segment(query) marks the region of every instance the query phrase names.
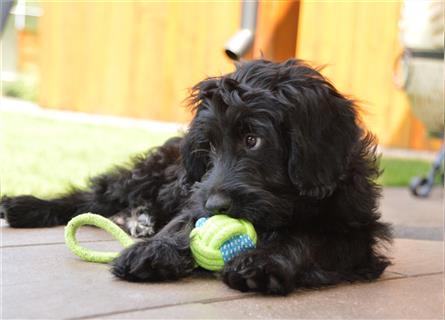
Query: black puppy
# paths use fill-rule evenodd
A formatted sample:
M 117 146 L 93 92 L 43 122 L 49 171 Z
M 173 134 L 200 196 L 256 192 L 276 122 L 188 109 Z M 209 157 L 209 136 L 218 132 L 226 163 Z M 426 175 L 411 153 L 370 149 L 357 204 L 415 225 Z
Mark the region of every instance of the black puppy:
M 189 234 L 197 218 L 219 212 L 252 221 L 260 237 L 256 249 L 238 256 L 229 262 L 222 272 L 223 280 L 231 287 L 242 291 L 253 290 L 270 293 L 285 294 L 299 287 L 316 287 L 346 281 L 363 281 L 377 278 L 390 262 L 380 251 L 391 239 L 389 225 L 379 222 L 378 203 L 381 188 L 373 181 L 379 174 L 375 153 L 375 138 L 360 127 L 354 102 L 344 97 L 316 70 L 299 60 L 291 60 L 281 63 L 258 60 L 238 65 L 233 73 L 220 77 L 206 79 L 194 87 L 190 101 L 195 116 L 185 137 L 171 139 L 162 146 L 135 160 L 132 168 L 118 168 L 92 179 L 89 190 L 74 190 L 62 197 L 50 200 L 42 200 L 32 196 L 4 197 L 1 203 L 3 213 L 11 227 L 46 227 L 64 224 L 75 215 L 90 211 L 114 218 L 127 226 L 134 234 L 146 236 L 146 240 L 127 249 L 113 262 L 112 271 L 117 277 L 131 281 L 156 281 L 181 278 L 190 274 L 194 265 L 189 248 Z M 130 227 L 127 218 L 132 216 L 139 220 Z

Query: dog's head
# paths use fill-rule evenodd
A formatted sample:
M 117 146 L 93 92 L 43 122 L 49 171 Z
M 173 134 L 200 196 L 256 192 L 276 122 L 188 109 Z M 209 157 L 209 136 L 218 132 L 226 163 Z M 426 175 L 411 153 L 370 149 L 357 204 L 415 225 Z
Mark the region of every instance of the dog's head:
M 280 63 L 258 60 L 238 65 L 236 71 L 225 76 L 206 79 L 193 87 L 192 104 L 196 112 L 182 147 L 182 158 L 189 180 L 197 183 L 203 206 L 209 211 L 217 212 L 224 211 L 235 217 L 245 218 L 260 226 L 273 227 L 284 225 L 292 214 L 293 202 L 308 198 L 316 200 L 328 197 L 333 193 L 347 166 L 351 148 L 359 139 L 361 132 L 356 120 L 356 112 L 352 101 L 343 96 L 316 70 L 296 59 Z

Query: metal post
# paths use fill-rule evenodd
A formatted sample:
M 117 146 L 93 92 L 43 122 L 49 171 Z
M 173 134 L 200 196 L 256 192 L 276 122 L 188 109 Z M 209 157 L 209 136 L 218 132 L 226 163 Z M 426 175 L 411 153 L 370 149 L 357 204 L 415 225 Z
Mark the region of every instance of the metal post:
M 228 57 L 234 60 L 239 60 L 242 56 L 246 54 L 251 47 L 253 43 L 256 29 L 256 25 L 258 5 L 258 0 L 252 1 L 242 1 L 241 29 L 230 38 L 224 47 L 226 53 Z

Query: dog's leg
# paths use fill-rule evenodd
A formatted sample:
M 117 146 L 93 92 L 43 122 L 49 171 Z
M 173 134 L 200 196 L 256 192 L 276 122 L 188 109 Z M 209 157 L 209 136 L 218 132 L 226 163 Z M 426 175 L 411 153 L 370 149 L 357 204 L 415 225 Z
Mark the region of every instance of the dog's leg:
M 257 291 L 272 294 L 287 294 L 296 288 L 321 287 L 346 282 L 367 281 L 378 278 L 390 263 L 388 259 L 371 249 L 372 243 L 366 240 L 352 243 L 346 239 L 339 244 L 339 237 L 321 241 L 313 238 L 298 237 L 282 232 L 272 234 L 261 239 L 256 249 L 237 256 L 224 266 L 222 273 L 224 282 L 232 288 L 242 291 Z M 332 262 L 333 256 L 336 261 Z
M 60 197 L 47 200 L 38 198 L 31 195 L 27 195 L 12 197 L 2 197 L 0 203 L 0 216 L 6 218 L 10 226 L 18 228 L 49 227 L 59 225 L 64 225 L 72 218 L 77 215 L 88 212 L 96 213 L 108 217 L 112 216 L 127 209 L 131 209 L 137 204 L 134 198 L 139 198 L 142 196 L 134 190 L 141 190 L 142 183 L 148 189 L 152 190 L 153 195 L 146 191 L 144 195 L 148 200 L 152 199 L 157 191 L 159 182 L 150 180 L 149 174 L 150 172 L 147 165 L 148 178 L 144 179 L 138 179 L 134 178 L 134 169 L 117 168 L 108 173 L 100 175 L 91 179 L 89 188 L 86 190 L 74 189 L 70 192 Z
M 305 259 L 303 249 L 303 247 L 297 244 L 292 244 L 287 241 L 268 240 L 259 243 L 256 249 L 237 256 L 227 263 L 222 272 L 223 281 L 230 287 L 242 291 L 258 291 L 273 294 L 287 294 L 295 288 L 295 283 L 297 272 Z
M 287 295 L 297 287 L 319 287 L 340 282 L 340 277 L 336 272 L 330 273 L 320 269 L 314 261 L 310 249 L 310 241 L 301 237 L 296 237 L 282 231 L 279 233 L 275 232 L 261 237 L 256 249 L 240 255 L 236 257 L 226 264 L 222 272 L 223 280 L 229 287 L 242 291 L 257 291 L 269 294 Z
M 169 222 L 166 226 L 150 239 L 136 244 L 124 250 L 117 259 L 113 261 L 112 272 L 115 276 L 125 280 L 138 282 L 147 281 L 157 282 L 155 281 L 173 280 L 190 275 L 194 268 L 194 263 L 189 246 L 189 235 L 194 225 L 194 221 L 198 218 L 197 211 L 190 211 L 186 210 Z
M 3 197 L 0 201 L 0 216 L 6 218 L 10 226 L 19 228 L 44 227 L 66 224 L 72 217 L 85 212 L 92 212 L 109 217 L 127 209 L 132 210 L 137 208 L 140 202 L 154 202 L 163 187 L 177 198 L 176 202 L 181 201 L 180 197 L 172 188 L 168 188 L 169 184 L 177 179 L 175 168 L 179 154 L 179 145 L 182 138 L 171 138 L 164 145 L 149 152 L 146 156 L 135 159 L 133 167 L 129 169 L 118 167 L 105 174 L 92 178 L 88 190 L 75 189 L 63 196 L 49 200 L 45 200 L 29 195 L 13 197 Z
M 65 224 L 73 217 L 79 214 L 87 212 L 94 212 L 108 217 L 116 213 L 125 208 L 128 205 L 110 192 L 109 188 L 101 189 L 96 186 L 91 190 L 86 191 L 80 190 L 74 190 L 64 196 L 48 200 L 41 199 L 30 195 L 11 197 L 6 196 L 1 199 L 0 206 L 0 213 L 1 217 L 6 218 L 11 227 L 22 228 L 48 227 Z M 101 181 L 108 179 L 110 183 L 113 179 L 111 176 L 102 176 Z
M 227 264 L 223 271 L 223 279 L 226 284 L 232 288 L 242 291 L 257 291 L 269 294 L 285 295 L 293 291 L 296 287 L 315 288 L 336 284 L 347 279 L 343 278 L 338 272 L 322 270 L 305 258 L 303 252 L 298 252 L 298 249 L 285 248 L 281 247 L 281 251 L 277 246 L 274 250 L 270 247 L 262 250 L 255 250 L 236 257 Z

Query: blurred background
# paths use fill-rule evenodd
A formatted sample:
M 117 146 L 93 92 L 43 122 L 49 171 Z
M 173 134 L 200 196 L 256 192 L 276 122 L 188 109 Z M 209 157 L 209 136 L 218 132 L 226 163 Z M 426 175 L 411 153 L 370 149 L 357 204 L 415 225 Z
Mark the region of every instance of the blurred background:
M 40 165 L 33 163 L 34 171 L 29 171 L 30 161 L 21 159 L 17 141 L 30 141 L 42 137 L 40 152 L 54 140 L 59 152 L 70 144 L 69 156 L 82 154 L 82 162 L 91 152 L 92 173 L 103 165 L 123 159 L 115 152 L 136 152 L 152 143 L 158 143 L 164 136 L 150 140 L 147 135 L 125 133 L 116 128 L 103 129 L 108 133 L 82 133 L 86 125 L 62 123 L 47 119 L 31 120 L 29 111 L 18 115 L 10 110 L 21 108 L 17 100 L 4 97 L 12 97 L 34 103 L 43 111 L 64 110 L 96 115 L 115 116 L 185 125 L 193 117 L 183 104 L 190 88 L 205 77 L 223 74 L 234 69 L 233 59 L 263 58 L 279 61 L 294 57 L 310 61 L 314 65 L 326 65 L 323 72 L 342 92 L 358 99 L 363 108 L 363 120 L 370 130 L 376 133 L 381 147 L 391 155 L 401 152 L 401 158 L 419 158 L 422 162 L 414 166 L 419 173 L 430 171 L 430 164 L 441 145 L 443 133 L 443 1 L 421 1 L 420 7 L 412 1 L 205 1 L 22 1 L 2 0 L 3 11 L 10 12 L 2 34 L 2 63 L 3 127 L 5 134 L 4 146 L 8 159 L 4 159 L 4 170 L 34 174 Z M 394 173 L 394 184 L 407 184 L 414 171 Z M 413 166 L 398 161 L 386 163 L 396 169 Z M 21 184 L 21 191 L 28 191 L 21 178 L 7 180 L 13 185 Z M 106 151 L 101 145 L 114 142 L 111 131 L 120 139 Z M 417 58 L 427 60 L 427 66 L 414 67 Z M 76 150 L 73 136 L 84 137 Z M 54 151 L 52 146 L 44 157 L 54 159 Z M 43 131 L 58 127 L 61 131 L 49 131 L 45 137 L 41 136 Z M 16 187 L 3 187 L 7 192 L 18 192 Z M 415 73 L 423 75 L 417 83 L 413 81 Z M 106 159 L 97 159 L 98 149 L 104 154 Z M 52 160 L 54 165 L 68 157 Z M 426 113 L 431 121 L 421 118 Z M 25 145 L 28 151 L 36 146 Z M 161 133 L 154 129 L 151 136 Z M 41 167 L 52 162 L 47 159 Z M 89 142 L 92 150 L 86 151 Z M 37 191 L 45 193 L 40 186 Z M 135 130 L 137 126 L 128 125 Z

